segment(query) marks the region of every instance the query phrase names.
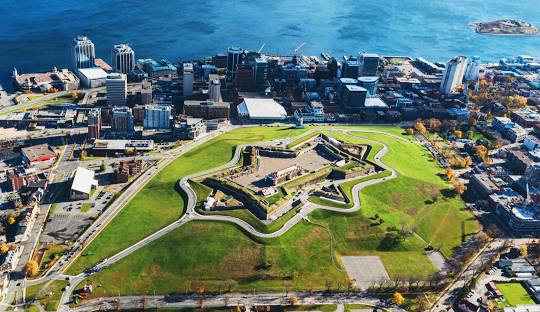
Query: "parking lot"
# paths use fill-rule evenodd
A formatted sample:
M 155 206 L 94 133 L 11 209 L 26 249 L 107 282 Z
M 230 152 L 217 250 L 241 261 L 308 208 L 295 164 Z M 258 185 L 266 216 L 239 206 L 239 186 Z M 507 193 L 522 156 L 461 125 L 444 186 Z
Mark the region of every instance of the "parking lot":
M 84 230 L 88 226 L 92 223 L 95 218 L 105 210 L 107 206 L 114 198 L 113 193 L 102 191 L 96 191 L 89 200 L 77 201 L 68 201 L 57 203 L 53 213 L 51 213 L 46 221 L 45 227 L 40 239 L 41 242 L 62 243 L 75 240 Z
M 341 259 L 344 266 L 350 279 L 356 280 L 356 287 L 362 290 L 366 290 L 375 283 L 379 282 L 382 280 L 390 280 L 389 276 L 379 256 L 342 256 Z

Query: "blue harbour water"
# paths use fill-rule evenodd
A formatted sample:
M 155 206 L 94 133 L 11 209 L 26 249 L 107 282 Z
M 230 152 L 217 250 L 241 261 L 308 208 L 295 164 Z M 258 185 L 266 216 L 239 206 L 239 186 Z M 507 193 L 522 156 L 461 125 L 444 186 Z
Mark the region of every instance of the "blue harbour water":
M 109 61 L 112 44 L 127 42 L 134 48 L 137 58 L 168 58 L 172 61 L 191 58 L 201 58 L 224 51 L 232 44 L 256 51 L 262 43 L 266 43 L 265 53 L 289 53 L 302 42 L 307 42 L 301 53 L 313 55 L 326 51 L 338 56 L 366 51 L 389 55 L 423 56 L 432 60 L 444 61 L 456 55 L 477 55 L 488 61 L 495 61 L 502 57 L 521 54 L 540 55 L 540 36 L 524 37 L 478 35 L 467 26 L 471 22 L 507 18 L 524 19 L 540 27 L 540 2 L 536 0 L 348 0 L 167 0 L 100 0 L 88 1 L 66 0 L 0 0 L 0 83 L 7 87 L 13 66 L 21 72 L 49 70 L 54 66 L 61 67 L 69 66 L 70 58 L 69 50 L 71 39 L 78 34 L 88 35 L 95 43 L 97 56 Z

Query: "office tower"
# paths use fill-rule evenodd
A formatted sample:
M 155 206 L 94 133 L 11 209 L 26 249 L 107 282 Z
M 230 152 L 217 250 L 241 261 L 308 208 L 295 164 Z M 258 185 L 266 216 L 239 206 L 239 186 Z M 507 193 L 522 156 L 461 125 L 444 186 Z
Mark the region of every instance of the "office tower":
M 112 60 L 112 67 L 114 71 L 119 73 L 128 74 L 134 70 L 135 64 L 135 53 L 128 44 L 120 44 L 114 46 L 111 52 Z
M 218 54 L 212 57 L 212 63 L 215 67 L 220 68 L 226 68 L 227 66 L 227 55 L 222 54 Z
M 253 79 L 256 87 L 259 87 L 264 86 L 267 80 L 268 76 L 268 63 L 266 59 L 260 58 L 256 58 L 254 62 L 253 63 L 253 75 L 254 75 Z
M 114 73 L 116 74 L 109 74 L 106 79 L 107 99 L 107 104 L 114 106 L 122 106 L 126 105 L 127 95 L 127 80 L 125 74 Z
M 112 131 L 116 133 L 127 134 L 132 134 L 134 131 L 134 118 L 131 109 L 127 107 L 123 106 L 124 107 L 114 107 L 112 110 L 111 127 Z
M 88 37 L 84 36 L 78 36 L 73 39 L 72 48 L 72 59 L 73 65 L 75 70 L 83 68 L 88 68 L 95 67 L 95 48 L 93 43 Z
M 327 64 L 327 67 L 330 73 L 329 73 L 331 78 L 333 78 L 337 77 L 338 64 L 336 59 L 333 57 L 331 57 Z
M 463 79 L 467 66 L 467 58 L 463 56 L 458 56 L 448 62 L 443 73 L 443 77 L 441 82 L 440 89 L 442 93 L 448 95 L 454 92 L 456 88 L 462 85 Z
M 186 97 L 191 96 L 193 95 L 193 91 L 194 75 L 193 64 L 191 63 L 184 63 L 183 66 L 183 95 Z
M 230 76 L 234 76 L 237 68 L 238 64 L 241 63 L 241 58 L 244 50 L 238 47 L 231 47 L 228 49 L 227 62 L 227 72 Z
M 101 112 L 100 108 L 92 108 L 89 112 L 87 116 L 88 132 L 87 137 L 89 140 L 100 139 L 102 121 L 101 120 Z
M 474 56 L 470 58 L 469 57 L 465 76 L 465 80 L 468 81 L 476 81 L 479 79 L 481 62 L 480 63 L 480 59 L 478 56 Z
M 358 63 L 359 63 L 361 67 L 361 72 L 360 70 L 359 75 L 364 76 L 376 76 L 378 72 L 379 62 L 380 58 L 379 55 L 370 53 L 362 52 L 363 53 L 359 53 L 358 59 Z
M 171 106 L 159 105 L 145 105 L 143 125 L 144 129 L 170 129 L 171 127 L 172 116 L 171 111 Z
M 235 84 L 237 88 L 241 91 L 252 91 L 253 89 L 253 69 L 251 65 L 245 64 L 239 64 L 237 68 L 235 79 Z
M 351 78 L 355 79 L 360 75 L 361 71 L 361 64 L 359 63 L 357 58 L 350 56 L 352 57 L 346 57 L 343 62 L 341 72 L 340 78 Z
M 342 102 L 342 107 L 347 111 L 356 111 L 365 107 L 366 100 L 367 96 L 367 90 L 362 87 L 354 85 L 345 85 Z
M 144 105 L 151 104 L 152 102 L 152 85 L 150 81 L 146 80 L 145 79 L 142 83 L 141 92 L 141 103 Z
M 359 81 L 361 87 L 365 88 L 367 91 L 367 97 L 374 97 L 378 94 L 377 93 L 379 78 L 378 76 L 361 76 L 363 77 L 358 77 L 358 81 Z
M 222 100 L 220 87 L 221 85 L 219 80 L 218 79 L 215 79 L 211 80 L 209 88 L 209 99 L 213 101 L 214 102 L 221 102 Z

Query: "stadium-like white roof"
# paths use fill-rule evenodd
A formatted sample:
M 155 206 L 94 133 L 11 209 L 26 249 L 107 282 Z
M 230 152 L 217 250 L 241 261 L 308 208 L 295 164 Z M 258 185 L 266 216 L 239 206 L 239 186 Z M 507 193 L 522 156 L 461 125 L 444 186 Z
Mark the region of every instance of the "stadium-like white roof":
M 283 106 L 278 103 L 272 99 L 256 98 L 245 98 L 243 102 L 237 106 L 239 115 L 244 118 L 252 119 L 265 120 L 282 120 L 286 118 L 287 114 Z

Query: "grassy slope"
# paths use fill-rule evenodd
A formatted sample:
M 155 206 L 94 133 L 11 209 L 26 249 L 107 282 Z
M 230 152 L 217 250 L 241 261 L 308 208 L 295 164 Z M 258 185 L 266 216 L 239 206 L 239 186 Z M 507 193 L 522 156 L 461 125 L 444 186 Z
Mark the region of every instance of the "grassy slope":
M 478 227 L 477 223 L 468 211 L 464 210 L 463 203 L 459 197 L 443 196 L 443 192 L 448 194 L 449 186 L 440 176 L 444 173 L 429 153 L 420 145 L 403 142 L 389 136 L 359 132 L 355 134 L 368 138 L 378 140 L 388 145 L 391 150 L 384 156 L 383 161 L 397 170 L 399 174 L 398 178 L 379 184 L 365 188 L 361 195 L 363 210 L 366 215 L 378 214 L 385 220 L 385 224 L 400 226 L 403 221 L 411 228 L 416 226 L 417 232 L 427 241 L 442 251 L 447 257 L 451 257 L 453 248 L 459 246 L 464 238 L 477 231 Z M 438 198 L 432 203 L 434 197 Z
M 67 274 L 76 274 L 109 256 L 124 249 L 156 231 L 164 227 L 180 217 L 183 212 L 184 204 L 182 197 L 175 190 L 175 182 L 184 176 L 210 169 L 222 165 L 231 159 L 234 151 L 234 147 L 241 144 L 272 140 L 278 138 L 298 135 L 306 131 L 281 127 L 263 127 L 259 128 L 242 128 L 222 135 L 193 149 L 164 168 L 136 195 L 86 249 L 89 255 L 81 257 L 68 269 Z

